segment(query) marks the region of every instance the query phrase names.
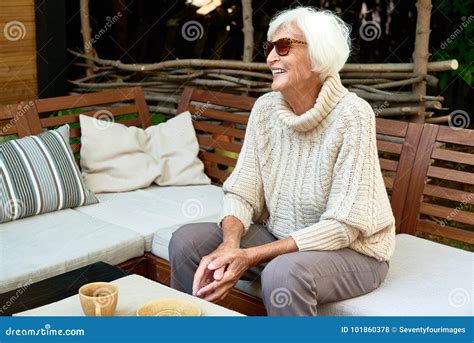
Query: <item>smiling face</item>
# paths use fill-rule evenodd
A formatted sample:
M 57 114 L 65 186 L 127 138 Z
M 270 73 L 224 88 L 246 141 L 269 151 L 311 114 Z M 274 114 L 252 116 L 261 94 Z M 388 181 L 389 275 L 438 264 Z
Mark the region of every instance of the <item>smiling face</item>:
M 303 96 L 308 89 L 313 89 L 319 82 L 319 74 L 312 71 L 311 61 L 308 52 L 308 46 L 300 44 L 292 44 L 288 55 L 284 56 L 279 56 L 274 47 L 267 57 L 267 64 L 272 71 L 273 77 L 272 90 L 281 92 L 288 95 Z M 296 24 L 278 29 L 270 40 L 275 41 L 282 38 L 290 38 L 302 41 L 306 41 L 302 32 Z

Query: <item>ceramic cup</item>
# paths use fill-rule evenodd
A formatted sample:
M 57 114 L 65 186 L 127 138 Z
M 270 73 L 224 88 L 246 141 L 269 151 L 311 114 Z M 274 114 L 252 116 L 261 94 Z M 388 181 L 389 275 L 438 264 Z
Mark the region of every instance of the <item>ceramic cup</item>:
M 94 282 L 82 286 L 79 290 L 79 295 L 80 301 L 83 311 L 86 316 L 113 316 L 116 309 L 118 298 L 118 287 L 108 282 Z

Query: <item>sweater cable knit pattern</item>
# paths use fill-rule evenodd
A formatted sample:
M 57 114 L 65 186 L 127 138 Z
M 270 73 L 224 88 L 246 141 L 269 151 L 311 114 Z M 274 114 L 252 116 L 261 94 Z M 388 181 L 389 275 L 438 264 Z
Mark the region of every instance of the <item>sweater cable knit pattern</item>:
M 314 107 L 300 115 L 295 115 L 288 104 L 279 92 L 270 92 L 260 97 L 256 102 L 250 115 L 242 148 L 235 168 L 223 185 L 224 197 L 223 211 L 218 222 L 219 227 L 226 216 L 233 215 L 241 221 L 246 233 L 251 223 L 266 221 L 267 229 L 276 237 L 280 239 L 290 236 L 294 239 L 300 251 L 311 250 L 335 250 L 347 247 L 381 261 L 389 260 L 395 249 L 395 222 L 383 180 L 377 153 L 374 112 L 368 103 L 346 89 L 337 75 L 328 77 L 322 86 Z

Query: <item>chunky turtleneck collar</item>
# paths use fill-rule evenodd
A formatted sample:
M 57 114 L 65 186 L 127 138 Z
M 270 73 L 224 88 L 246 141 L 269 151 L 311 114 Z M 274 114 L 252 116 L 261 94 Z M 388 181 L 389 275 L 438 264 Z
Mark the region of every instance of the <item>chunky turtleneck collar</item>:
M 288 103 L 283 97 L 281 93 L 279 93 L 276 111 L 280 120 L 289 127 L 297 131 L 304 132 L 311 130 L 320 124 L 323 120 L 334 108 L 339 101 L 348 91 L 342 84 L 339 75 L 328 76 L 323 84 L 316 100 L 314 107 L 310 109 L 306 112 L 300 115 L 295 114 Z

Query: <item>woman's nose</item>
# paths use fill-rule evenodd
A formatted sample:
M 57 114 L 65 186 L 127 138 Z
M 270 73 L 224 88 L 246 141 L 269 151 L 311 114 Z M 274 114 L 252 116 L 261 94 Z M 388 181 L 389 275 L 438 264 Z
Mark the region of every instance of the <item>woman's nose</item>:
M 270 65 L 279 60 L 279 55 L 275 52 L 276 48 L 274 46 L 273 49 L 272 49 L 267 57 L 267 64 L 269 64 Z

